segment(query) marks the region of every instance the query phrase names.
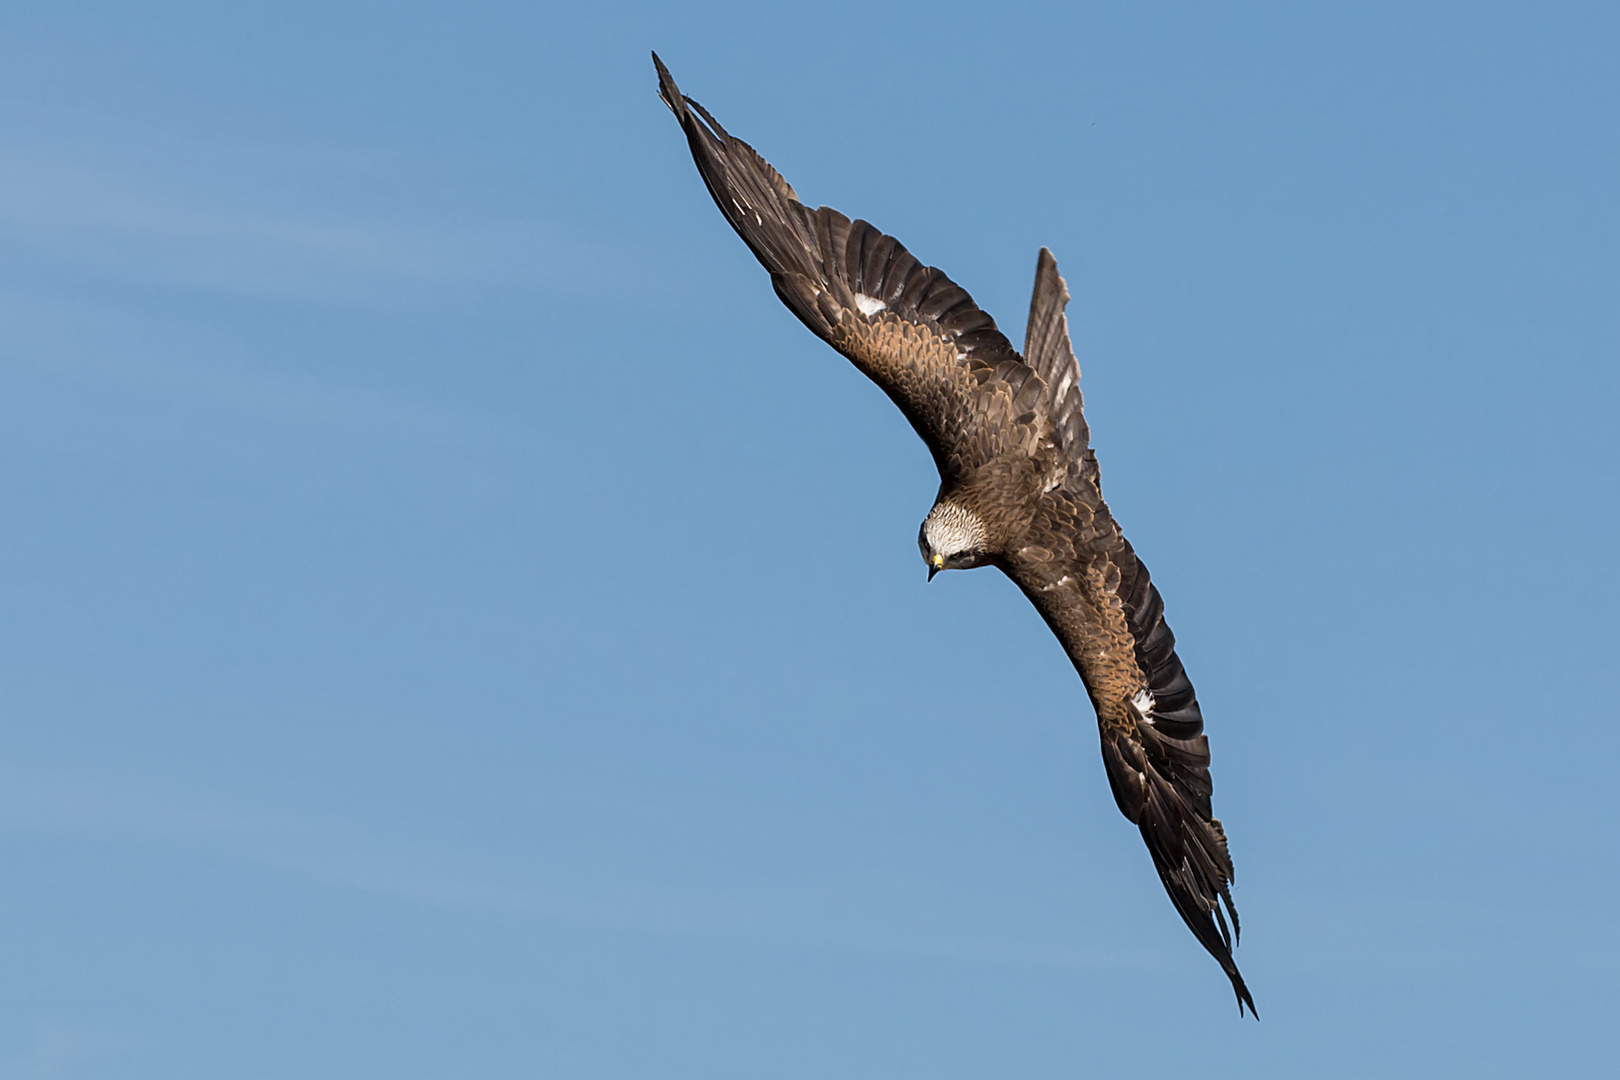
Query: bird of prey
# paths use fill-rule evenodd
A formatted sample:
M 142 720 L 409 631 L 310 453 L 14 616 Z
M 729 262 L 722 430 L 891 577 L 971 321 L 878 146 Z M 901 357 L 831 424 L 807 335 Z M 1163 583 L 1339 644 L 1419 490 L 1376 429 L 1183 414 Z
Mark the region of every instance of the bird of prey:
M 661 96 L 681 124 L 702 179 L 723 215 L 764 266 L 780 299 L 810 330 L 851 361 L 895 402 L 930 450 L 942 480 L 936 500 L 921 526 L 918 541 L 930 579 L 941 570 L 996 566 L 1012 579 L 1034 605 L 1077 668 L 1097 715 L 1106 774 L 1120 811 L 1138 827 L 1169 897 L 1188 927 L 1228 975 L 1242 1011 L 1255 1005 L 1231 954 L 1240 927 L 1229 889 L 1234 874 L 1223 826 L 1212 814 L 1208 742 L 1195 692 L 1176 654 L 1158 590 L 1103 501 L 1064 310 L 1070 295 L 1049 250 L 1040 251 L 1022 356 L 966 292 L 939 270 L 919 263 L 895 238 L 826 206 L 812 207 L 749 145 L 730 135 L 699 103 L 683 96 L 655 53 Z

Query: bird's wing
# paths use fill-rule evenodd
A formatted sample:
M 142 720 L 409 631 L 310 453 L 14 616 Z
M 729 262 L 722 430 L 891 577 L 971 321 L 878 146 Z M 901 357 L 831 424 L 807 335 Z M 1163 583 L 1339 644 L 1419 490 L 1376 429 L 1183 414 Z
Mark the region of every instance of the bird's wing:
M 1043 247 L 1039 253 L 1023 354 L 1026 362 L 1048 386 L 1052 421 L 1060 444 L 1071 459 L 1079 461 L 1089 443 L 1089 430 L 1084 418 L 1079 368 L 1071 346 L 1065 310 L 1070 294 L 1050 250 Z
M 829 207 L 811 208 L 801 202 L 793 188 L 748 145 L 728 134 L 702 106 L 683 95 L 655 53 L 661 96 L 683 127 L 700 174 L 723 215 L 767 269 L 779 298 L 805 325 L 847 357 L 893 399 L 931 450 L 942 476 L 961 476 L 1017 445 L 1031 450 L 1050 430 L 1047 387 L 970 296 L 939 270 L 923 265 L 898 242 L 861 219 L 853 221 Z
M 1003 568 L 1032 601 L 1079 670 L 1098 715 L 1106 771 L 1119 808 L 1139 828 L 1170 899 L 1191 930 L 1229 976 L 1242 1008 L 1255 1006 L 1231 955 L 1239 927 L 1229 888 L 1234 873 L 1223 828 L 1212 813 L 1208 742 L 1195 692 L 1176 653 L 1159 592 L 1102 499 L 1097 465 L 1081 410 L 1078 367 L 1070 345 L 1063 309 L 1069 295 L 1050 253 L 1043 249 L 1039 260 L 1025 356 L 1051 390 L 1050 412 L 1069 466 L 1063 482 L 1045 495 L 1021 546 L 1008 554 Z
M 1224 829 L 1212 813 L 1209 746 L 1194 690 L 1177 655 L 1158 591 L 1100 498 L 1083 499 L 1066 486 L 1048 494 L 1020 550 L 1010 553 L 1004 569 L 1039 611 L 1080 672 L 1098 715 L 1105 768 L 1114 797 L 1123 814 L 1138 826 L 1171 902 L 1193 933 L 1228 975 L 1240 1004 L 1254 1011 L 1254 1003 L 1231 954 L 1240 926 L 1230 893 L 1233 870 Z

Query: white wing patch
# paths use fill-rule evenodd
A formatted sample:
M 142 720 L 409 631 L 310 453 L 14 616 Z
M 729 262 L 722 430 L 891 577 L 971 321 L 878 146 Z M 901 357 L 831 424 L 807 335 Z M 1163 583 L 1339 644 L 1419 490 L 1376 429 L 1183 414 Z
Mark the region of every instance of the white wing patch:
M 1155 698 L 1149 690 L 1143 689 L 1137 692 L 1131 700 L 1131 704 L 1143 720 L 1151 719 L 1151 715 L 1156 705 Z
M 756 224 L 763 225 L 762 218 L 758 211 L 753 208 L 751 204 L 746 204 L 742 202 L 736 197 L 732 195 L 731 200 L 738 211 L 746 213 L 751 212 L 756 219 Z
M 886 309 L 887 305 L 880 300 L 862 293 L 856 293 L 854 299 L 857 307 L 863 315 L 869 317 Z

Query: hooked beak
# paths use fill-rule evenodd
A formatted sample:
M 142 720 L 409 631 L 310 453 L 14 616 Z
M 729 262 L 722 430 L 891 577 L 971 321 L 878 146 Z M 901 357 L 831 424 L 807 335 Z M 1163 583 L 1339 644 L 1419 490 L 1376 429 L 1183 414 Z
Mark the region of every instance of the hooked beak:
M 931 581 L 938 572 L 943 569 L 943 565 L 944 559 L 942 555 L 936 554 L 930 558 L 928 565 L 928 575 L 927 580 Z

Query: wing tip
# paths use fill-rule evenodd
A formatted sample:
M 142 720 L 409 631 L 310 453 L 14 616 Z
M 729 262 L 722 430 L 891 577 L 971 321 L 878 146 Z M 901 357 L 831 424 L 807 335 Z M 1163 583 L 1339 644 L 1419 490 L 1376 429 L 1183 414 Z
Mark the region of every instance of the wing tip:
M 1055 257 L 1051 249 L 1043 245 L 1039 250 L 1037 262 L 1037 283 L 1036 292 L 1039 293 L 1041 283 L 1049 279 L 1054 280 L 1061 298 L 1059 302 L 1060 309 L 1065 308 L 1072 298 L 1066 282 L 1059 271 Z
M 1220 890 L 1220 903 L 1224 905 L 1230 917 L 1232 933 L 1229 939 L 1226 935 L 1226 919 L 1222 918 L 1219 903 L 1213 910 L 1222 934 L 1224 948 L 1219 953 L 1206 942 L 1206 948 L 1214 956 L 1231 983 L 1237 999 L 1241 1017 L 1246 1007 L 1258 1022 L 1259 1018 L 1253 998 L 1236 964 L 1231 950 L 1236 947 L 1240 931 L 1236 909 L 1232 902 L 1228 888 L 1223 885 Z
M 659 79 L 659 96 L 675 115 L 684 122 L 686 112 L 684 99 L 667 67 L 655 51 L 650 53 Z
M 1244 1014 L 1246 1005 L 1248 1013 L 1258 1022 L 1260 1018 L 1252 996 L 1243 978 L 1234 965 L 1228 973 L 1239 1005 L 1240 1019 Z

